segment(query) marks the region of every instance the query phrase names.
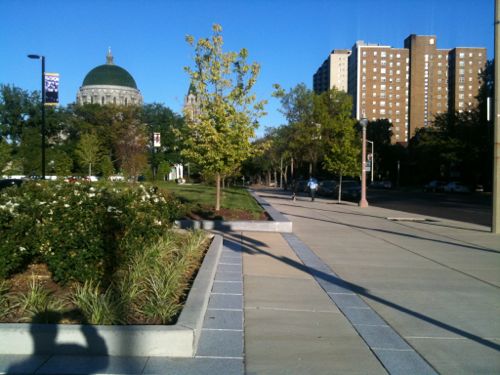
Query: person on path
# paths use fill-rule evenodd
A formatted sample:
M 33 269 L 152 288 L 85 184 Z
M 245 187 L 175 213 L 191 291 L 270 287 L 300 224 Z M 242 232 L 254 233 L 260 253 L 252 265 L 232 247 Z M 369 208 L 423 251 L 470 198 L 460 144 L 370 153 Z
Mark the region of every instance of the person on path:
M 312 177 L 310 177 L 307 183 L 307 187 L 308 186 L 310 191 L 311 201 L 314 201 L 315 197 L 315 194 L 318 187 L 318 183 L 316 179 Z

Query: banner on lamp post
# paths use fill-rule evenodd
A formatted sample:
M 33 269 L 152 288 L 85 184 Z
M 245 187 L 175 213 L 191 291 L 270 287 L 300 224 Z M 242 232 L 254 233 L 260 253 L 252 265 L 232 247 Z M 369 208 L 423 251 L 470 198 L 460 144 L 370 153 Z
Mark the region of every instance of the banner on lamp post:
M 161 147 L 161 134 L 159 133 L 153 133 L 153 146 L 156 147 Z
M 45 94 L 45 105 L 54 106 L 58 105 L 59 79 L 59 73 L 45 73 L 44 82 L 45 80 L 45 88 L 44 86 Z

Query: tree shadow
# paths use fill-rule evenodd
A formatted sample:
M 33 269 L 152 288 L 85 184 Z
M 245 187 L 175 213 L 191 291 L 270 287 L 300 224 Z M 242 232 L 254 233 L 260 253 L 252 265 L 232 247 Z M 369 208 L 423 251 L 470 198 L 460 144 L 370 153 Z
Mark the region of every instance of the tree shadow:
M 243 243 L 248 238 L 242 235 L 240 240 L 226 237 L 224 241 L 224 245 L 236 251 L 240 251 L 247 254 L 252 255 L 264 254 L 312 276 L 321 284 L 328 283 L 357 294 L 371 300 L 423 321 L 452 333 L 468 339 L 482 345 L 500 352 L 500 344 L 488 340 L 456 327 L 390 301 L 372 294 L 369 290 L 359 285 L 346 281 L 335 275 L 328 266 L 307 247 L 308 256 L 317 259 L 324 267 L 327 272 L 306 265 L 284 256 L 278 256 L 249 244 Z M 282 235 L 288 243 L 287 235 L 296 237 L 292 234 L 284 234 Z M 298 252 L 297 255 L 301 258 Z
M 57 339 L 60 323 L 67 318 L 72 318 L 77 315 L 83 317 L 82 313 L 78 308 L 64 313 L 53 311 L 46 311 L 35 315 L 32 319 L 30 326 L 30 332 L 33 342 L 33 355 L 20 362 L 12 364 L 7 370 L 6 374 L 22 374 L 31 373 L 27 370 L 33 367 L 34 362 L 34 358 L 45 356 L 48 358 L 41 365 L 46 364 L 49 359 L 55 355 L 60 356 L 93 356 L 85 361 L 85 365 L 78 374 L 93 374 L 107 368 L 109 362 L 108 351 L 104 339 L 100 337 L 95 327 L 89 324 L 85 321 L 80 326 L 80 330 L 84 338 L 86 345 L 67 343 L 61 344 L 57 343 Z M 42 324 L 48 321 L 53 322 L 48 324 Z
M 291 214 L 286 214 L 289 216 L 330 223 L 363 230 L 367 230 L 377 232 L 410 238 L 427 241 L 439 243 L 456 247 L 493 253 L 500 254 L 500 251 L 492 249 L 470 245 L 465 244 L 456 242 L 428 238 L 421 236 L 410 234 L 397 232 L 384 229 L 380 229 L 351 224 L 344 223 L 339 221 L 315 218 L 307 216 Z

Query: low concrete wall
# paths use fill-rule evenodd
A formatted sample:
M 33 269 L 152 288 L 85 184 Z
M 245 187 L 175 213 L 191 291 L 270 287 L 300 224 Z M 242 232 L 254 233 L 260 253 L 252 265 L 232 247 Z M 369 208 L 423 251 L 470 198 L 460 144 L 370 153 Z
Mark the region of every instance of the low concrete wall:
M 26 355 L 41 354 L 70 354 L 93 355 L 134 356 L 155 356 L 192 357 L 195 353 L 216 270 L 222 249 L 222 236 L 215 235 L 193 284 L 177 324 L 170 326 L 147 325 L 121 326 L 45 324 L 0 324 L 0 354 L 22 354 Z
M 246 221 L 198 220 L 179 220 L 175 222 L 178 227 L 185 229 L 199 229 L 223 231 L 235 231 L 264 232 L 287 233 L 292 233 L 292 222 L 269 204 L 266 200 L 257 195 L 254 191 L 249 190 L 249 192 L 270 216 L 272 220 L 267 221 L 251 220 Z

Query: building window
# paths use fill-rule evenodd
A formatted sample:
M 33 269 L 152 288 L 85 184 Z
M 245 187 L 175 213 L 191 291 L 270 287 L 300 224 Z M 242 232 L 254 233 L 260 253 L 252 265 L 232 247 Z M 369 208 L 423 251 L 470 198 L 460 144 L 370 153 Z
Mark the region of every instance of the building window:
M 384 51 L 381 52 L 381 57 L 386 57 L 386 52 Z
M 104 105 L 105 104 L 105 100 L 104 96 L 102 97 L 101 98 L 101 104 Z
M 386 102 L 385 101 L 381 101 L 380 104 L 381 107 L 385 107 Z
M 464 54 L 465 55 L 462 51 L 460 54 L 459 52 L 459 58 L 464 58 Z
M 461 67 L 465 66 L 465 62 L 463 61 L 459 61 L 459 66 Z
M 377 72 L 377 68 L 375 66 L 373 69 L 373 72 Z
M 364 49 L 362 52 L 362 56 L 365 57 L 366 57 L 366 52 Z
M 380 109 L 380 113 L 381 115 L 385 115 L 386 112 L 385 109 Z
M 398 53 L 397 55 L 396 53 L 396 57 L 399 58 L 402 56 Z
M 386 89 L 386 85 L 380 85 L 380 90 L 385 91 Z M 377 88 L 375 86 L 377 85 L 374 85 L 374 88 Z

